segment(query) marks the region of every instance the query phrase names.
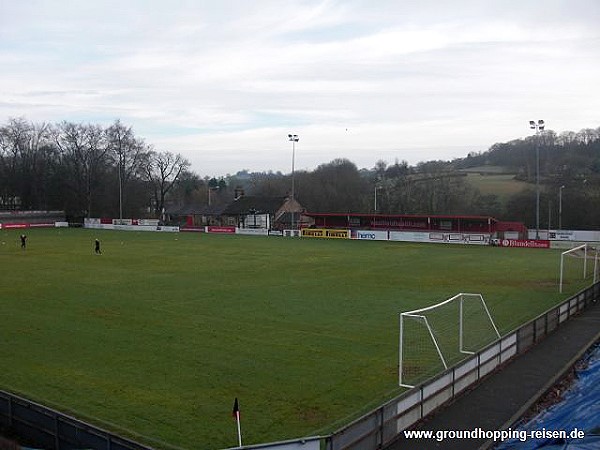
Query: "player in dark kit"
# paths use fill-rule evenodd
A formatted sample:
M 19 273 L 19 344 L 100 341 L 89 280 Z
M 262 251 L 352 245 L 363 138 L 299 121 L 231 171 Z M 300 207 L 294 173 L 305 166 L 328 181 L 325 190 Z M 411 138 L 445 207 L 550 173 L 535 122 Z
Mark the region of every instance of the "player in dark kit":
M 25 250 L 26 248 L 26 244 L 27 236 L 23 234 L 20 237 L 21 245 L 21 249 Z
M 95 241 L 95 253 L 98 254 L 102 254 L 101 250 L 100 249 L 100 242 L 97 238 Z

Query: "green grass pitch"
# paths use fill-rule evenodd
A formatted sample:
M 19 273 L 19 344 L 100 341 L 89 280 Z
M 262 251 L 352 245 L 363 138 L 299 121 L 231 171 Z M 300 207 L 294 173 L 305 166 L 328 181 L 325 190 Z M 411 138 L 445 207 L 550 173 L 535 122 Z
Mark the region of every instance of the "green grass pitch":
M 248 444 L 325 433 L 399 392 L 397 387 L 398 313 L 436 303 L 461 292 L 482 293 L 501 331 L 507 332 L 584 286 L 569 284 L 561 297 L 557 288 L 559 252 L 551 250 L 512 249 L 468 246 L 184 234 L 98 231 L 78 229 L 29 230 L 27 251 L 20 250 L 19 230 L 0 230 L 1 309 L 0 352 L 2 363 L 0 386 L 159 448 L 221 448 L 237 446 L 236 425 L 230 414 L 235 396 L 240 399 L 244 444 Z M 93 242 L 96 237 L 101 240 L 103 255 L 94 255 Z

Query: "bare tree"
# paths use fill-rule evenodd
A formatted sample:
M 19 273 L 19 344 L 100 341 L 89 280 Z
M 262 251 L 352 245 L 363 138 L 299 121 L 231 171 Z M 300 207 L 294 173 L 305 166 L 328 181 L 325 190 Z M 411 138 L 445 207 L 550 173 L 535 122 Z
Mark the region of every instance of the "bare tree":
M 130 181 L 137 175 L 143 172 L 144 164 L 148 157 L 149 150 L 143 140 L 136 138 L 131 127 L 127 127 L 122 124 L 120 120 L 116 120 L 106 131 L 106 135 L 110 152 L 113 159 L 116 165 L 119 190 L 119 218 L 123 219 L 123 208 L 126 188 Z
M 144 178 L 151 186 L 156 216 L 164 220 L 164 214 L 165 199 L 167 195 L 178 181 L 183 171 L 190 166 L 189 162 L 179 154 L 175 155 L 169 152 L 157 152 L 151 151 L 147 160 L 144 166 Z
M 579 142 L 585 145 L 600 139 L 600 135 L 599 130 L 590 128 L 586 128 L 579 131 L 576 135 Z
M 29 124 L 23 119 L 16 119 L 12 118 L 6 126 L 0 128 L 0 156 L 2 180 L 2 195 L 1 195 L 3 207 L 15 208 L 15 203 L 20 195 L 18 185 L 21 148 L 25 147 L 26 138 L 29 128 Z
M 2 194 L 2 203 L 6 205 L 11 204 L 26 208 L 32 208 L 44 206 L 46 197 L 47 160 L 52 156 L 49 145 L 49 127 L 47 123 L 36 124 L 28 122 L 23 118 L 14 118 L 9 120 L 7 125 L 0 128 L 0 172 L 2 176 L 1 190 Z
M 567 131 L 563 132 L 558 136 L 557 141 L 558 145 L 563 146 L 563 147 L 571 145 L 577 142 L 577 135 L 575 132 L 571 131 Z
M 83 213 L 88 217 L 92 214 L 94 191 L 100 183 L 99 173 L 102 166 L 107 164 L 109 147 L 108 147 L 103 129 L 97 125 L 76 124 L 68 122 L 63 122 L 54 129 L 54 139 L 62 158 L 63 165 L 66 169 L 67 175 L 66 180 L 70 188 L 79 199 L 79 204 Z

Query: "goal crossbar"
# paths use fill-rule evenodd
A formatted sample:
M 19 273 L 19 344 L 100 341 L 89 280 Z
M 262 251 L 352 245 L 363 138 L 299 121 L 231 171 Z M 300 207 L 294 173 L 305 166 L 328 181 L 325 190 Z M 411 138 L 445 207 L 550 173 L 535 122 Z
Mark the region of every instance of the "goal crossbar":
M 401 314 L 405 316 L 421 317 L 426 318 L 419 313 L 427 312 L 445 305 L 465 296 L 472 296 L 479 297 L 482 301 L 482 305 L 492 325 L 497 336 L 500 337 L 500 334 L 493 320 L 485 302 L 481 294 L 467 293 L 460 293 L 442 302 L 426 307 L 415 310 L 402 313 Z M 460 318 L 460 322 L 461 340 L 462 338 L 462 329 L 463 325 L 462 320 L 463 320 L 462 309 L 462 300 L 460 306 L 461 309 L 459 317 Z M 461 353 L 463 347 L 461 341 Z M 467 353 L 474 353 L 472 352 L 464 352 Z

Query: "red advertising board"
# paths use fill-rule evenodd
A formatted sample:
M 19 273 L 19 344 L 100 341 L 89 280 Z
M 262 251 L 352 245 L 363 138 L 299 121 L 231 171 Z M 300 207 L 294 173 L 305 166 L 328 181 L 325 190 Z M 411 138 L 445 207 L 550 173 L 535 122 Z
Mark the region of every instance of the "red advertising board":
M 235 234 L 236 230 L 236 228 L 232 226 L 233 227 L 221 226 L 209 226 L 208 228 L 208 232 L 211 233 Z
M 14 229 L 31 228 L 54 227 L 56 223 L 7 223 L 5 224 L 0 224 L 0 229 Z
M 13 229 L 28 228 L 30 225 L 27 223 L 7 223 L 9 224 L 4 224 L 0 225 L 0 228 L 7 229 Z
M 506 239 L 498 239 L 498 245 L 504 247 L 532 248 L 550 248 L 550 241 L 546 240 L 528 240 Z

